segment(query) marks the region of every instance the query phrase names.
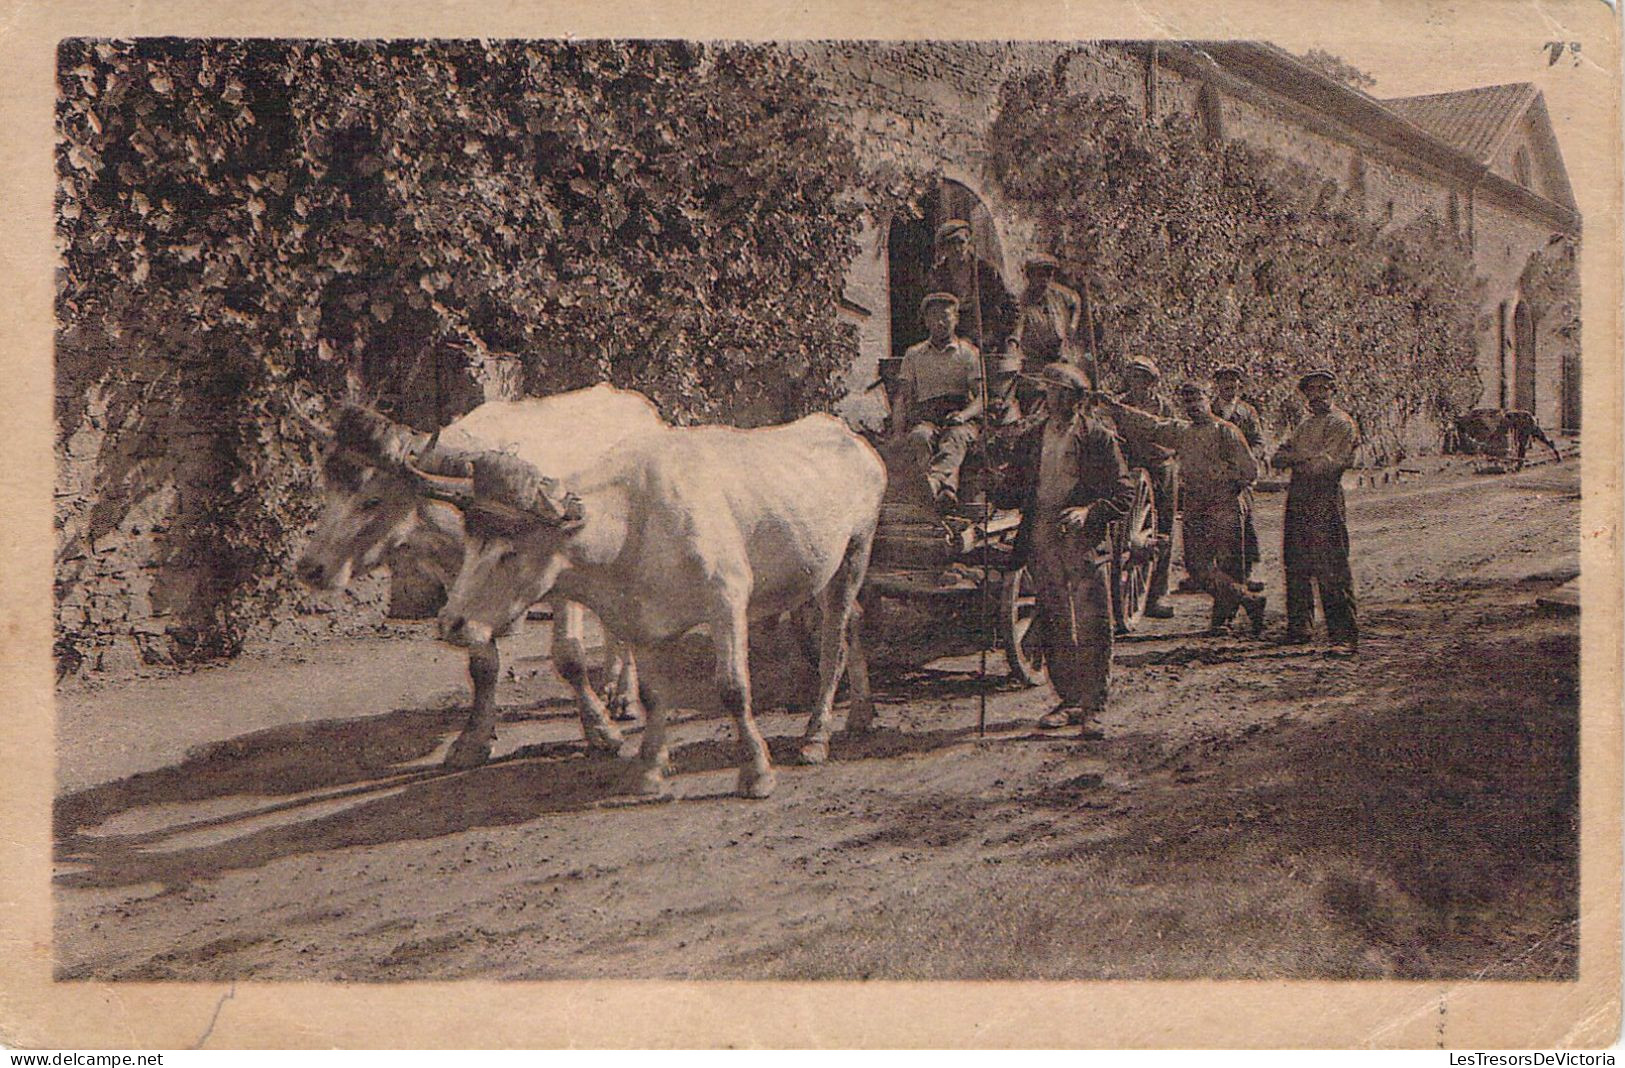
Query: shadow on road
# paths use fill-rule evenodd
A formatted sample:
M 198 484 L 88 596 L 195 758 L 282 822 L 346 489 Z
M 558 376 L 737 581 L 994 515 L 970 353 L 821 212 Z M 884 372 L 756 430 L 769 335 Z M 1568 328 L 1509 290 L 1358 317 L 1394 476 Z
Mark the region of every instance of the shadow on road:
M 365 719 L 293 724 L 199 748 L 179 764 L 64 796 L 55 805 L 56 859 L 67 868 L 55 881 L 63 889 L 124 886 L 152 882 L 171 888 L 295 855 L 437 837 L 478 828 L 524 823 L 541 815 L 603 806 L 629 795 L 631 762 L 589 754 L 581 741 L 532 743 L 475 770 L 453 771 L 419 763 L 462 726 L 463 712 L 455 710 L 401 710 Z M 836 734 L 829 757 L 834 761 L 883 760 L 915 755 L 964 742 L 976 728 L 912 731 L 880 727 L 862 735 Z M 731 736 L 675 744 L 671 751 L 673 773 L 682 777 L 736 768 L 738 751 Z M 87 829 L 138 809 L 156 825 L 125 833 L 87 833 Z M 799 735 L 769 737 L 773 761 L 785 766 L 796 762 Z M 163 813 L 160 806 L 235 802 L 228 813 Z M 963 696 L 966 680 L 946 674 L 941 695 Z M 529 709 L 504 715 L 507 720 L 538 717 Z M 681 723 L 718 717 L 702 714 L 682 717 Z

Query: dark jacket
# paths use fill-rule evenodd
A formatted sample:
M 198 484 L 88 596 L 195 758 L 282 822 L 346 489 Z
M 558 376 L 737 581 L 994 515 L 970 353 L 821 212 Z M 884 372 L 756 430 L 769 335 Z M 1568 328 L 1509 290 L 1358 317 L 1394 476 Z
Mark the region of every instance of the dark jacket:
M 1064 507 L 1086 507 L 1101 501 L 1103 507 L 1092 510 L 1086 535 L 1093 534 L 1095 544 L 1105 537 L 1107 522 L 1127 515 L 1133 504 L 1134 483 L 1115 436 L 1109 429 L 1091 418 L 1083 418 L 1076 428 L 1080 474 Z M 1021 507 L 1023 515 L 1013 548 L 1012 567 L 1022 566 L 1028 559 L 1033 541 L 1033 529 L 1038 520 L 1038 492 L 1044 427 L 1042 423 L 1022 437 L 1015 447 L 1010 470 L 996 497 L 996 503 L 1003 507 Z
M 990 354 L 1003 352 L 1017 322 L 1019 309 L 1015 298 L 1006 287 L 998 270 L 977 256 L 966 260 L 940 261 L 931 269 L 929 283 L 932 291 L 953 293 L 960 301 L 957 334 L 979 346 L 982 352 Z

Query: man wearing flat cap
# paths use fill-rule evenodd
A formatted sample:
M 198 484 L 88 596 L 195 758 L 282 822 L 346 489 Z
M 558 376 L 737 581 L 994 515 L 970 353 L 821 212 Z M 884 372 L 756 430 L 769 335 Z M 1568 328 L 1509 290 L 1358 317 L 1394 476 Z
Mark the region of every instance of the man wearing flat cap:
M 1265 599 L 1245 587 L 1245 525 L 1251 498 L 1249 491 L 1258 474 L 1257 463 L 1239 429 L 1213 415 L 1207 385 L 1194 380 L 1183 383 L 1178 392 L 1185 420 L 1160 418 L 1123 403 L 1111 403 L 1111 412 L 1120 430 L 1176 450 L 1180 467 L 1185 565 L 1193 580 L 1212 597 L 1211 632 L 1225 633 L 1239 606 L 1246 609 L 1256 635 L 1263 631 Z
M 1265 442 L 1261 417 L 1256 408 L 1239 395 L 1243 376 L 1240 367 L 1232 365 L 1222 365 L 1214 370 L 1212 378 L 1212 409 L 1215 416 L 1236 426 L 1257 458 L 1263 463 Z M 1262 589 L 1262 584 L 1251 582 L 1251 571 L 1260 559 L 1260 548 L 1253 520 L 1251 494 L 1249 489 L 1246 516 L 1246 567 L 1249 589 Z
M 934 292 L 922 299 L 921 310 L 930 336 L 906 350 L 898 373 L 896 405 L 892 414 L 892 437 L 907 437 L 914 447 L 920 466 L 925 469 L 939 509 L 949 511 L 956 505 L 960 468 L 978 432 L 974 424 L 985 408 L 982 359 L 974 344 L 956 335 L 959 302 L 952 293 Z
M 1047 365 L 1037 377 L 1044 390 L 1045 420 L 1019 442 L 1014 478 L 1004 483 L 997 504 L 1022 508 L 1022 519 L 1013 550 L 1012 568 L 1026 565 L 1037 586 L 1036 637 L 1042 646 L 1050 680 L 1060 704 L 1038 721 L 1044 730 L 1078 726 L 1085 737 L 1099 735 L 1088 724 L 1104 707 L 1108 696 L 1113 630 L 1109 593 L 1110 553 L 1106 541 L 1109 522 L 1127 514 L 1133 502 L 1133 483 L 1113 433 L 1088 411 L 1091 383 L 1076 366 L 1060 362 Z
M 976 255 L 973 245 L 971 223 L 961 219 L 950 219 L 939 226 L 936 232 L 936 251 L 929 281 L 931 290 L 953 294 L 959 300 L 959 332 L 986 353 L 1002 353 L 1015 326 L 1016 313 L 1015 302 L 1004 283 L 999 270 Z
M 1332 402 L 1335 380 L 1330 371 L 1316 370 L 1303 375 L 1297 384 L 1311 412 L 1273 458 L 1274 467 L 1291 469 L 1283 532 L 1283 557 L 1287 586 L 1288 644 L 1309 642 L 1313 631 L 1314 593 L 1317 586 L 1331 641 L 1353 648 L 1357 646 L 1357 622 L 1349 559 L 1349 540 L 1341 476 L 1353 463 L 1359 435 L 1354 420 Z
M 1027 284 L 1022 296 L 1009 348 L 1020 353 L 1026 377 L 1023 382 L 1036 382 L 1036 371 L 1049 363 L 1059 361 L 1081 366 L 1092 383 L 1096 381 L 1097 369 L 1083 360 L 1078 336 L 1082 318 L 1082 299 L 1077 292 L 1055 281 L 1060 266 L 1054 257 L 1044 253 L 1035 253 L 1027 258 L 1025 269 Z M 1035 408 L 1038 397 L 1036 386 L 1018 389 L 1022 407 L 1028 410 Z
M 1146 614 L 1153 618 L 1172 618 L 1173 610 L 1162 602 L 1167 593 L 1172 559 L 1173 532 L 1178 509 L 1179 472 L 1174 449 L 1158 442 L 1149 435 L 1118 424 L 1117 429 L 1122 438 L 1124 455 L 1130 466 L 1145 468 L 1151 481 L 1157 517 L 1156 533 L 1162 535 L 1147 594 Z M 1126 390 L 1117 397 L 1124 404 L 1161 419 L 1174 418 L 1174 409 L 1156 390 L 1161 375 L 1155 361 L 1142 355 L 1128 358 L 1121 373 Z

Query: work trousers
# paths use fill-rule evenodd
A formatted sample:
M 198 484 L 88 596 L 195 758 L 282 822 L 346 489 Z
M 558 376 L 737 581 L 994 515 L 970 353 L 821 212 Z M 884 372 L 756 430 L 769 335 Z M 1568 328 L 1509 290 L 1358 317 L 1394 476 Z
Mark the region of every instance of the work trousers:
M 1146 469 L 1151 481 L 1156 515 L 1156 533 L 1164 535 L 1157 553 L 1147 593 L 1148 604 L 1159 604 L 1168 591 L 1173 549 L 1173 533 L 1179 506 L 1179 481 L 1177 460 Z
M 939 496 L 945 491 L 958 492 L 960 470 L 970 447 L 976 440 L 979 431 L 974 424 L 943 426 L 930 422 L 919 422 L 911 428 L 908 435 L 920 465 L 925 468 L 933 496 Z
M 1081 709 L 1085 715 L 1101 712 L 1106 705 L 1109 687 L 1113 634 L 1109 588 L 1109 561 L 1099 557 L 1097 539 L 1060 531 L 1053 522 L 1041 524 L 1048 530 L 1035 530 L 1034 550 L 1029 566 L 1037 588 L 1037 625 L 1050 680 L 1062 706 Z
M 1245 585 L 1247 562 L 1245 529 L 1250 510 L 1241 496 L 1220 491 L 1213 495 L 1192 493 L 1187 486 L 1183 516 L 1184 560 L 1192 579 L 1213 597 L 1211 622 L 1217 627 L 1229 622 L 1249 592 Z
M 1289 487 L 1284 527 L 1283 556 L 1286 576 L 1288 628 L 1292 634 L 1305 635 L 1313 630 L 1314 594 L 1317 586 L 1330 637 L 1341 642 L 1357 638 L 1356 609 L 1350 567 L 1345 502 L 1339 476 L 1308 478 L 1295 473 Z

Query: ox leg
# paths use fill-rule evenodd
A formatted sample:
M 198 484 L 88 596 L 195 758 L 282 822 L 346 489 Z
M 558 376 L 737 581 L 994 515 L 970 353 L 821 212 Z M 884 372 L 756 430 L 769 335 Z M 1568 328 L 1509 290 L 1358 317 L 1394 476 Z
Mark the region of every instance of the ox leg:
M 606 632 L 606 649 L 613 648 L 607 675 L 610 680 L 605 687 L 613 687 L 613 698 L 608 702 L 611 715 L 614 720 L 624 722 L 636 722 L 644 717 L 640 694 L 640 683 L 636 657 L 631 648 Z
M 731 600 L 711 623 L 716 653 L 717 682 L 722 706 L 734 718 L 740 753 L 740 767 L 737 790 L 739 796 L 760 799 L 770 796 L 776 784 L 776 777 L 770 763 L 768 747 L 754 720 L 752 711 L 748 655 L 748 624 L 745 606 L 749 598 L 742 595 Z
M 565 602 L 554 605 L 554 632 L 552 655 L 557 672 L 574 690 L 585 739 L 590 750 L 618 755 L 623 739 L 621 733 L 612 723 L 603 702 L 593 688 L 586 669 L 585 651 L 582 640 L 584 608 L 577 604 Z
M 645 711 L 645 720 L 635 768 L 634 792 L 647 796 L 663 796 L 670 791 L 665 776 L 671 768 L 666 733 L 666 703 L 661 694 L 652 689 L 646 678 L 641 685 L 639 695 Z M 650 648 L 639 649 L 636 654 L 647 666 L 656 662 Z
M 495 690 L 500 671 L 500 657 L 495 640 L 486 643 L 469 646 L 468 667 L 473 690 L 471 711 L 465 727 L 453 744 L 443 762 L 445 767 L 463 769 L 476 767 L 485 763 L 489 758 L 495 735 L 496 717 Z
M 800 752 L 802 763 L 822 764 L 828 757 L 829 720 L 840 679 L 845 669 L 848 654 L 847 633 L 866 570 L 870 545 L 868 537 L 854 541 L 849 547 L 840 567 L 818 596 L 821 618 L 819 641 L 819 690 L 816 704 L 806 730 Z M 862 696 L 854 686 L 852 698 L 867 697 L 866 669 Z
M 870 684 L 866 652 L 863 636 L 864 605 L 861 597 L 854 602 L 848 624 L 848 640 L 847 671 L 850 701 L 846 725 L 850 733 L 865 733 L 871 729 L 875 712 Z

